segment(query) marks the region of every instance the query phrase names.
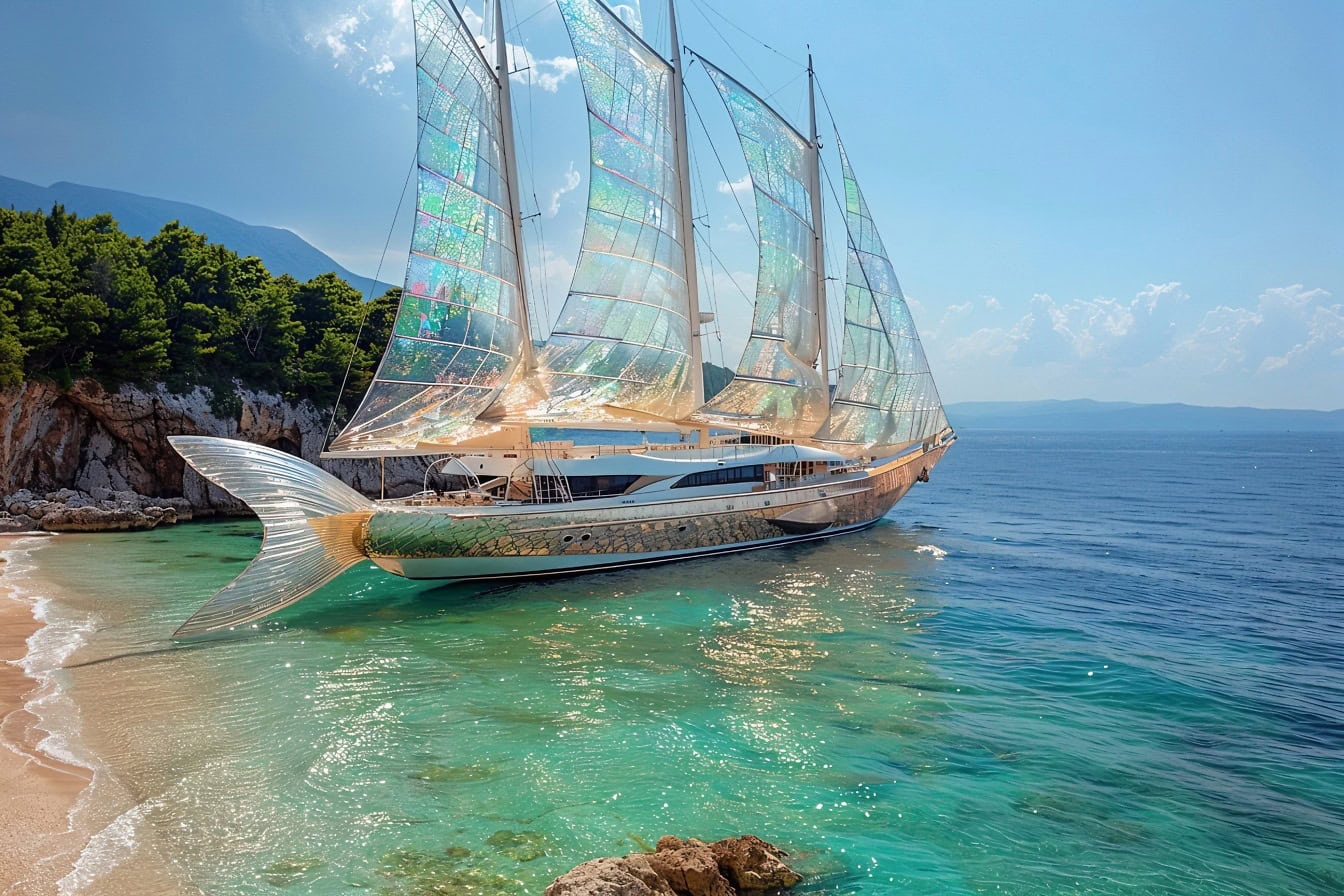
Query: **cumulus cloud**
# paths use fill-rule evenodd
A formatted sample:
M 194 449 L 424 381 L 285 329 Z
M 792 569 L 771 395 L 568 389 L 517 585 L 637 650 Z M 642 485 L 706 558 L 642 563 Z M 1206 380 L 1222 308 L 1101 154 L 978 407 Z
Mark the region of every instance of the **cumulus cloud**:
M 720 194 L 727 195 L 737 194 L 740 195 L 752 192 L 752 182 L 749 175 L 744 175 L 739 179 L 731 182 L 720 180 L 717 185 L 717 190 Z
M 1174 345 L 1169 357 L 1173 362 L 1205 365 L 1215 371 L 1251 371 L 1266 374 L 1314 365 L 1339 363 L 1329 360 L 1344 356 L 1344 305 L 1329 302 L 1330 294 L 1322 289 L 1305 289 L 1300 283 L 1284 287 L 1271 288 L 1261 294 L 1254 308 L 1219 306 L 1206 313 L 1197 329 Z
M 304 35 L 306 43 L 315 50 L 329 54 L 334 68 L 345 72 L 360 84 L 380 94 L 398 93 L 392 75 L 400 65 L 413 66 L 415 49 L 410 0 L 393 0 L 389 3 L 360 3 L 316 16 Z M 508 44 L 513 78 L 516 83 L 533 85 L 549 92 L 558 92 L 560 85 L 577 73 L 577 62 L 573 57 L 535 58 L 525 46 Z M 484 34 L 484 19 L 469 7 L 462 7 L 462 18 L 475 35 Z M 488 58 L 493 58 L 493 45 L 477 37 Z
M 916 314 L 917 321 L 934 321 L 921 330 L 940 379 L 952 387 L 948 394 L 977 398 L 1091 397 L 1095 398 L 1273 406 L 1338 406 L 1344 393 L 1344 304 L 1334 301 L 1327 291 L 1297 284 L 1264 290 L 1254 301 L 1223 303 L 1207 311 L 1197 312 L 1179 282 L 1151 284 L 1127 300 L 1105 297 L 1063 300 L 1039 293 L 1010 323 L 1000 326 L 975 326 L 985 315 L 982 302 L 951 304 L 934 313 Z
M 1134 366 L 1161 356 L 1171 345 L 1168 309 L 1188 298 L 1178 282 L 1151 284 L 1128 300 L 1101 297 L 1060 302 L 1047 294 L 1035 294 L 1025 315 L 1008 327 L 983 327 L 963 336 L 951 336 L 958 321 L 970 318 L 975 306 L 970 302 L 950 306 L 930 334 L 947 340 L 948 352 L 954 358 L 968 358 L 983 354 L 999 357 L 1012 357 L 1025 364 L 1047 361 L 1106 362 Z M 999 309 L 998 299 L 989 299 L 984 305 L 991 310 Z
M 307 29 L 305 39 L 308 45 L 321 52 L 329 53 L 334 68 L 346 72 L 360 84 L 380 94 L 396 92 L 391 76 L 396 70 L 398 60 L 405 62 L 413 60 L 414 54 L 410 4 L 405 0 L 394 0 L 389 4 L 362 4 L 333 13 L 328 13 Z
M 513 79 L 527 81 L 527 72 L 517 70 L 523 67 L 518 64 L 518 53 L 524 54 L 525 67 L 530 69 L 533 73 L 532 83 L 548 92 L 557 93 L 561 84 L 578 72 L 577 60 L 573 57 L 559 56 L 548 59 L 536 59 L 523 47 L 511 47 L 515 61 Z
M 552 193 L 550 204 L 547 213 L 548 217 L 554 217 L 559 213 L 562 197 L 578 188 L 582 178 L 579 172 L 571 160 L 568 167 L 563 184 Z
M 512 82 L 522 84 L 531 84 L 551 93 L 556 93 L 563 82 L 577 73 L 577 60 L 572 57 L 559 56 L 548 59 L 537 59 L 525 46 L 509 43 L 505 45 L 508 53 Z M 463 9 L 463 19 L 474 34 L 478 35 L 477 39 L 487 59 L 493 59 L 495 51 L 493 41 L 488 41 L 478 36 L 485 33 L 484 19 L 468 7 Z

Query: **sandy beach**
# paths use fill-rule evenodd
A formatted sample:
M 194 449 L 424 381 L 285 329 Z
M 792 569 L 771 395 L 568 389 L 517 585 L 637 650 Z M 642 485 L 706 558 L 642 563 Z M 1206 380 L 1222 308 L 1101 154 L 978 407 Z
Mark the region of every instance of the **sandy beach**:
M 88 770 L 60 762 L 42 752 L 38 746 L 46 733 L 39 725 L 40 720 L 26 708 L 26 701 L 40 684 L 27 676 L 20 664 L 28 651 L 27 639 L 42 625 L 34 616 L 32 602 L 12 585 L 11 559 L 0 558 L 0 661 L 0 794 L 0 892 L 6 896 L 56 893 L 58 881 L 70 871 L 82 845 L 82 837 L 70 831 L 69 814 L 82 790 L 92 781 Z M 15 542 L 0 538 L 0 551 L 9 551 Z M 26 538 L 25 549 L 33 544 Z

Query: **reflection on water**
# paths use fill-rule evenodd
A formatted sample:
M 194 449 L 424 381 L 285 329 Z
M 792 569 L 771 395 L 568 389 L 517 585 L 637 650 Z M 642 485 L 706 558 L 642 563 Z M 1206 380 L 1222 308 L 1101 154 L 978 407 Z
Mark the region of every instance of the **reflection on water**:
M 1276 456 L 1284 478 L 1232 513 L 1212 499 L 1238 480 L 1239 442 L 1204 455 L 1135 448 L 1156 493 L 1107 515 L 1111 479 L 1132 481 L 1133 456 L 1084 440 L 1050 442 L 1052 478 L 1036 496 L 1017 477 L 1045 447 L 1031 439 L 958 444 L 931 489 L 919 488 L 897 511 L 902 522 L 834 542 L 642 570 L 496 588 L 412 584 L 365 566 L 246 633 L 177 646 L 166 635 L 246 563 L 258 527 L 235 521 L 142 534 L 58 538 L 41 552 L 46 573 L 69 594 L 58 609 L 93 625 L 66 678 L 82 707 L 86 741 L 110 765 L 84 821 L 101 836 L 85 867 L 97 893 L 181 892 L 186 882 L 214 895 L 280 888 L 297 893 L 539 892 L 553 875 L 596 855 L 635 851 L 666 833 L 713 838 L 750 831 L 786 845 L 810 875 L 803 894 L 1344 892 L 1333 834 L 1344 828 L 1344 686 L 1336 660 L 1343 630 L 1339 584 L 1320 557 L 1341 554 L 1339 511 L 1320 496 L 1338 492 L 1344 442 L 1313 467 L 1283 444 L 1255 445 L 1257 457 Z

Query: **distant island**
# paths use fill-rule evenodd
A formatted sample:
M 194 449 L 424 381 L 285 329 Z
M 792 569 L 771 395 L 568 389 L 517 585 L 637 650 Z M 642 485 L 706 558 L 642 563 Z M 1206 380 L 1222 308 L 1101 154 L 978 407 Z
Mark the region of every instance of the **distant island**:
M 1078 399 L 998 402 L 961 402 L 947 405 L 946 410 L 951 424 L 959 430 L 1069 431 L 1111 431 L 1134 432 L 1145 431 L 1344 432 L 1344 409 L 1330 411 L 1198 406 L 1179 403 L 1145 404 Z

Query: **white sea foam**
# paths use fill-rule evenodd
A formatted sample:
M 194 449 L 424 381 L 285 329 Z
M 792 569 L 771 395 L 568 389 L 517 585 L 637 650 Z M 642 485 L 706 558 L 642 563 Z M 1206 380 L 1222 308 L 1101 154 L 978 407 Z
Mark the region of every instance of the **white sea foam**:
M 97 879 L 119 865 L 136 852 L 139 844 L 139 826 L 154 806 L 152 802 L 144 802 L 136 805 L 125 811 L 104 828 L 91 836 L 71 871 L 56 884 L 59 896 L 70 896 L 84 890 Z
M 920 545 L 915 548 L 916 553 L 928 554 L 935 559 L 941 559 L 947 556 L 947 551 L 934 545 Z
M 27 640 L 27 654 L 17 663 L 26 675 L 37 683 L 25 706 L 38 720 L 38 727 L 46 734 L 36 746 L 39 751 L 60 762 L 93 770 L 95 764 L 75 745 L 79 727 L 78 709 L 64 689 L 60 672 L 68 658 L 83 645 L 94 628 L 92 617 L 64 615 L 32 574 L 37 567 L 32 552 L 42 542 L 35 537 L 19 540 L 0 555 L 4 557 L 7 583 L 21 599 L 32 600 L 34 617 L 41 625 Z
M 11 542 L 1 554 L 5 561 L 5 583 L 18 599 L 31 602 L 33 616 L 41 625 L 26 641 L 27 653 L 17 664 L 36 683 L 24 707 L 37 718 L 36 726 L 44 735 L 35 747 L 39 752 L 66 765 L 87 768 L 92 774 L 92 782 L 79 796 L 69 814 L 69 830 L 78 830 L 81 819 L 95 813 L 96 794 L 105 775 L 93 757 L 79 745 L 80 719 L 78 707 L 65 687 L 64 665 L 86 642 L 95 628 L 95 617 L 70 610 L 55 599 L 36 574 L 39 565 L 33 553 L 45 539 L 25 538 Z M 77 861 L 74 870 L 58 883 L 61 894 L 77 892 L 109 865 L 107 859 L 113 842 L 119 845 L 116 852 L 123 857 L 134 849 L 134 825 L 119 818 L 89 841 Z

